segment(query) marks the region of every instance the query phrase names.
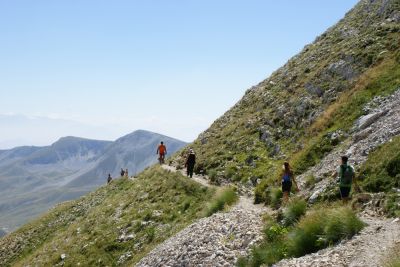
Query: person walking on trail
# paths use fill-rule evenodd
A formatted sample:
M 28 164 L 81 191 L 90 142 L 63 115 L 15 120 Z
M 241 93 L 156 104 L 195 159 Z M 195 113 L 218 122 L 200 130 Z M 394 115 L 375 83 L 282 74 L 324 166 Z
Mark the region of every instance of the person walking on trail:
M 159 160 L 160 164 L 164 163 L 165 155 L 167 154 L 167 150 L 166 147 L 162 141 L 161 141 L 159 146 L 158 146 L 156 154 L 160 155 L 159 156 Z
M 299 191 L 299 189 L 296 181 L 295 180 L 294 175 L 292 171 L 288 162 L 284 162 L 283 169 L 280 179 L 281 179 L 282 188 L 284 204 L 285 203 L 289 202 L 288 201 L 292 186 L 292 183 L 294 183 L 296 187 L 296 191 Z
M 126 169 L 125 172 L 125 177 L 128 178 L 129 178 L 128 171 L 128 169 Z
M 336 171 L 334 172 L 333 176 L 337 177 L 337 180 L 339 184 L 339 189 L 341 198 L 343 202 L 347 202 L 350 198 L 350 193 L 353 182 L 355 185 L 355 174 L 354 167 L 348 164 L 348 157 L 346 156 L 342 156 L 341 158 L 341 162 L 340 166 L 338 166 Z
M 108 185 L 112 180 L 111 174 L 108 174 L 107 183 Z
M 123 168 L 122 167 L 120 173 L 121 177 L 124 177 L 125 172 Z
M 187 177 L 188 175 L 191 179 L 193 176 L 193 172 L 196 160 L 196 156 L 192 148 L 191 150 L 190 148 L 189 152 L 185 165 L 185 166 L 187 169 Z

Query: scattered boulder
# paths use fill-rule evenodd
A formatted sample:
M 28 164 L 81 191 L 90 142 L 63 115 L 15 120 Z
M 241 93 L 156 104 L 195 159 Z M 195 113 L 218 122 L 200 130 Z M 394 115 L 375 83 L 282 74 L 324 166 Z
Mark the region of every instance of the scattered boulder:
M 314 95 L 320 97 L 324 94 L 323 90 L 319 87 L 310 83 L 307 83 L 305 86 L 306 90 L 309 94 Z
M 360 130 L 367 128 L 369 126 L 375 122 L 380 118 L 388 113 L 389 110 L 385 110 L 381 111 L 377 111 L 377 112 L 365 115 L 359 118 L 356 123 L 356 127 Z

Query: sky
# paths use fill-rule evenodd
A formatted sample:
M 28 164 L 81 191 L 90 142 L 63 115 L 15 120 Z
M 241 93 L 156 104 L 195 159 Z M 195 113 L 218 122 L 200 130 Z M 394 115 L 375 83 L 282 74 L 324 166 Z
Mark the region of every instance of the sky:
M 340 19 L 356 4 L 356 0 L 282 0 L 278 1 L 256 0 L 243 1 L 235 0 L 168 0 L 117 0 L 113 1 L 97 0 L 32 1 L 27 0 L 0 1 L 0 149 L 21 145 L 48 145 L 63 136 L 72 135 L 95 139 L 114 140 L 137 129 L 150 130 L 189 142 L 195 138 L 242 97 L 246 90 L 264 79 Z

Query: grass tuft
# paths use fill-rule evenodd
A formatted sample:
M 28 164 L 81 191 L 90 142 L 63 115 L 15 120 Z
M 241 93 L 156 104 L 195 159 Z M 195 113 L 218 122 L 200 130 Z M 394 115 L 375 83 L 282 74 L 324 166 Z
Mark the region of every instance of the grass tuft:
M 305 200 L 301 199 L 293 198 L 295 199 L 291 199 L 283 213 L 283 224 L 286 226 L 290 226 L 297 222 L 303 215 L 305 215 L 307 207 L 307 204 Z
M 320 209 L 308 215 L 301 220 L 294 231 L 289 234 L 289 254 L 298 257 L 318 251 L 318 250 L 334 244 L 343 239 L 352 237 L 353 235 L 357 233 L 364 227 L 364 223 L 359 219 L 351 209 L 347 208 L 335 208 L 327 210 Z
M 211 201 L 206 211 L 206 216 L 210 216 L 215 213 L 222 210 L 228 206 L 229 206 L 233 204 L 238 200 L 238 196 L 234 188 L 230 187 L 225 187 L 227 188 L 224 188 L 219 192 L 216 195 Z
M 270 220 L 266 224 L 264 232 L 265 236 L 264 241 L 253 249 L 249 258 L 240 258 L 237 265 L 240 266 L 260 266 L 264 264 L 269 266 L 279 261 L 284 258 L 295 257 L 300 257 L 309 253 L 315 252 L 330 245 L 334 245 L 343 239 L 351 237 L 357 233 L 364 227 L 364 223 L 360 221 L 352 210 L 348 208 L 320 208 L 309 213 L 302 217 L 305 211 L 305 203 L 301 201 L 290 203 L 290 209 L 287 209 L 286 216 L 293 218 L 300 218 L 300 221 L 290 226 L 279 224 Z

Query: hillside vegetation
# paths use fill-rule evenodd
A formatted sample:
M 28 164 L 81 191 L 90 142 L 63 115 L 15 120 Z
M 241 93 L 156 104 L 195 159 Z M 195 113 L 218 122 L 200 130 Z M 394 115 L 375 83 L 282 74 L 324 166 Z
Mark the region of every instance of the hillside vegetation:
M 78 200 L 64 203 L 51 210 L 44 216 L 24 226 L 15 232 L 0 240 L 0 266 L 24 266 L 29 265 L 46 266 L 60 264 L 67 266 L 114 266 L 118 263 L 133 263 L 137 261 L 157 244 L 174 234 L 196 219 L 206 215 L 208 202 L 213 196 L 216 190 L 201 186 L 181 175 L 164 171 L 158 167 L 154 167 L 145 171 L 133 180 L 127 179 L 119 179 Z

